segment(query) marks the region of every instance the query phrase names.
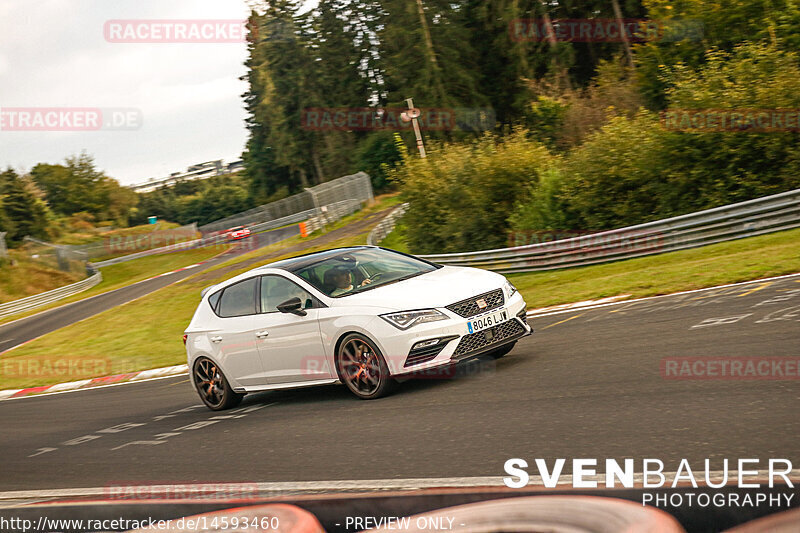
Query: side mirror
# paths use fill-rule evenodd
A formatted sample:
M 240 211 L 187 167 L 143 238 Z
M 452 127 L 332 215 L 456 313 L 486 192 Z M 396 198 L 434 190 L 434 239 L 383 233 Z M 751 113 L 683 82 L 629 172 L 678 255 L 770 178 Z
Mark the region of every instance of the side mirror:
M 277 306 L 278 311 L 285 313 L 290 313 L 298 315 L 303 316 L 307 315 L 307 313 L 303 308 L 303 304 L 299 297 L 294 297 L 282 303 Z

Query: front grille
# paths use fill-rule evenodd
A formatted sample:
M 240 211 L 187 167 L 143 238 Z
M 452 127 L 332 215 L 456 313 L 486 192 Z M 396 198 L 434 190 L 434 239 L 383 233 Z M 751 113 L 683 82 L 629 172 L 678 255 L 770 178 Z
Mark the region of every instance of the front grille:
M 502 306 L 504 303 L 504 298 L 502 289 L 497 289 L 455 303 L 447 306 L 446 308 L 462 317 L 467 318 L 483 313 Z M 479 299 L 483 299 L 487 305 L 481 309 L 477 302 Z
M 503 343 L 504 341 L 522 334 L 526 331 L 517 319 L 512 319 L 487 330 L 482 331 L 466 335 L 462 337 L 453 355 L 453 359 L 494 345 Z M 490 330 L 495 334 L 491 341 L 486 341 L 486 332 Z

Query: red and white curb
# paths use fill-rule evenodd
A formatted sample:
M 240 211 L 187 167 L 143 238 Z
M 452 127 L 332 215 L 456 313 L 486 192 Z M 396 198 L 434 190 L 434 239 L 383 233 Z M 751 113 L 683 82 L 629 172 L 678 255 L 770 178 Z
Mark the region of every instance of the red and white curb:
M 52 385 L 0 391 L 0 401 L 41 394 L 47 394 L 89 389 L 106 386 L 168 377 L 188 374 L 188 365 L 179 365 L 130 373 L 121 374 L 63 383 Z

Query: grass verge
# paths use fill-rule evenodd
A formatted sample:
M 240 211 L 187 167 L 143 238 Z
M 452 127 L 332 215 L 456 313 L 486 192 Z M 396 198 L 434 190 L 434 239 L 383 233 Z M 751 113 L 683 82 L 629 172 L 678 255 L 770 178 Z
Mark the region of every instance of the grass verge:
M 800 229 L 786 231 L 695 248 L 605 264 L 572 269 L 509 275 L 510 279 L 525 297 L 529 308 L 574 302 L 626 294 L 631 298 L 653 296 L 785 274 L 800 272 Z
M 43 265 L 25 258 L 24 255 L 11 250 L 10 255 L 14 260 L 0 259 L 0 304 L 23 298 L 45 291 L 50 290 L 78 281 L 83 278 L 75 273 L 63 272 Z
M 56 307 L 126 286 L 146 279 L 209 259 L 225 251 L 229 245 L 222 245 L 144 257 L 126 262 L 108 266 L 100 269 L 103 276 L 103 281 L 95 287 L 45 306 L 34 309 L 27 312 L 4 317 L 0 321 L 0 325 Z M 54 287 L 43 288 L 42 284 L 34 294 L 80 280 L 76 277 Z

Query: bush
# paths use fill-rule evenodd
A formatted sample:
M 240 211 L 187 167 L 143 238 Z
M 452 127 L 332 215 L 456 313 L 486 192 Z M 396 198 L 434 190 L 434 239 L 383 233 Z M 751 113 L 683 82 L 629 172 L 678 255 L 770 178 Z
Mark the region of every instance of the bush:
M 580 215 L 586 229 L 604 229 L 630 225 L 760 197 L 800 187 L 800 144 L 796 132 L 708 131 L 678 131 L 664 128 L 655 114 L 642 110 L 633 120 L 618 116 L 569 155 L 566 166 L 569 180 L 564 189 L 564 198 Z M 795 55 L 766 45 L 745 44 L 728 53 L 709 51 L 703 68 L 695 69 L 682 65 L 665 70 L 664 78 L 670 88 L 667 92 L 671 109 L 768 109 L 800 107 L 800 69 Z
M 503 139 L 487 135 L 471 144 L 431 145 L 426 159 L 420 159 L 413 152 L 404 156 L 404 164 L 393 171 L 389 177 L 400 184 L 405 200 L 410 202 L 409 209 L 403 218 L 409 247 L 416 253 L 454 252 L 504 247 L 509 226 L 508 218 L 516 203 L 528 194 L 530 184 L 538 183 L 541 173 L 556 164 L 557 159 L 539 142 L 528 138 L 527 132 L 520 130 Z
M 565 182 L 563 168 L 554 166 L 542 172 L 539 182 L 529 185 L 525 201 L 518 201 L 509 219 L 511 229 L 516 231 L 533 230 L 554 230 L 569 229 L 574 227 L 574 216 L 564 198 L 563 193 Z

